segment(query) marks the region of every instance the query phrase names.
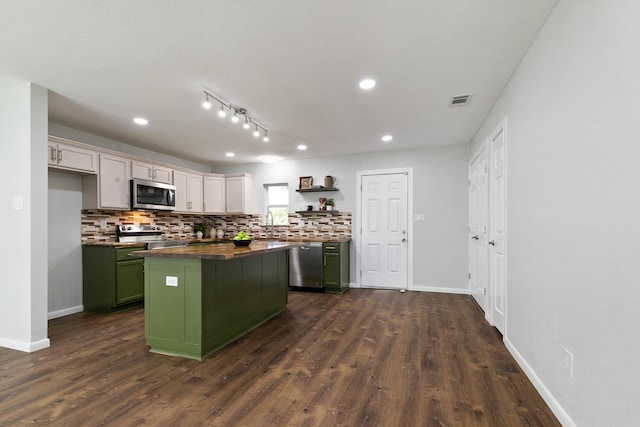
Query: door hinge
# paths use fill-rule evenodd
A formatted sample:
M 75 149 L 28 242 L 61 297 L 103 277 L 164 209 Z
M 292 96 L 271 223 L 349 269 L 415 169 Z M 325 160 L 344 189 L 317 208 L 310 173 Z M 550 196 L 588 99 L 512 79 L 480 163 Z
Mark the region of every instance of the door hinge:
M 468 276 L 469 279 L 471 279 L 471 273 L 469 273 Z
M 486 296 L 487 291 L 486 288 L 483 288 L 482 292 L 484 296 L 485 294 Z

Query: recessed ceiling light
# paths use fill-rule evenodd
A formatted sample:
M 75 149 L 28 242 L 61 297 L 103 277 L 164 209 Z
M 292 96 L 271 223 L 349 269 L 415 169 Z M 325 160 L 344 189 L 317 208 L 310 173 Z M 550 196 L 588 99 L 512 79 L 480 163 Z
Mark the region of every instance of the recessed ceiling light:
M 228 157 L 234 157 L 235 155 L 235 153 L 231 152 L 227 152 L 225 155 Z
M 390 135 L 384 135 L 381 139 L 383 140 L 381 141 L 388 142 L 390 141 L 394 138 Z
M 262 162 L 265 163 L 276 163 L 282 159 L 281 157 L 270 155 L 265 155 L 259 157 Z
M 146 125 L 148 124 L 148 120 L 140 117 L 137 117 L 133 119 L 134 122 L 139 125 Z
M 297 149 L 303 151 L 307 149 L 307 146 L 303 144 L 301 144 L 297 146 Z
M 363 79 L 359 84 L 360 88 L 365 90 L 372 89 L 376 84 L 375 80 L 371 79 Z

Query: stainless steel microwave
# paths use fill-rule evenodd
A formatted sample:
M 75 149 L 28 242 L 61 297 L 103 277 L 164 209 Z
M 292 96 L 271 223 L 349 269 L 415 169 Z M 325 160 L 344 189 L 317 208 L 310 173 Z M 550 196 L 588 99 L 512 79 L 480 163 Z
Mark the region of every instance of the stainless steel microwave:
M 133 210 L 139 209 L 152 210 L 174 210 L 176 201 L 175 197 L 176 187 L 172 185 L 168 184 L 138 179 L 132 179 L 130 188 L 131 208 Z

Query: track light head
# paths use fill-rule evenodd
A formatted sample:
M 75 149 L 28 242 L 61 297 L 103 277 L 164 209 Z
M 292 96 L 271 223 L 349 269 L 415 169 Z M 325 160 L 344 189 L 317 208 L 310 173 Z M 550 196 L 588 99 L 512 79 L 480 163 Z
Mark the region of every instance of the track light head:
M 202 104 L 203 108 L 206 109 L 211 109 L 212 105 L 209 100 L 209 96 L 205 91 L 205 100 Z
M 218 113 L 218 116 L 222 118 L 226 117 L 226 111 L 224 110 L 224 106 L 221 102 L 221 106 L 220 109 Z

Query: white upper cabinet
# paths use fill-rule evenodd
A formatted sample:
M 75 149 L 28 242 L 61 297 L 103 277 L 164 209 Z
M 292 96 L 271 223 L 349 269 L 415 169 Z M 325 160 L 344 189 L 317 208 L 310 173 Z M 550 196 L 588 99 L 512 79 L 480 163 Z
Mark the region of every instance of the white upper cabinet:
M 78 147 L 74 145 L 60 142 L 53 138 L 49 138 L 48 145 L 48 164 L 50 167 L 73 170 L 90 173 L 97 173 L 97 161 L 98 157 L 97 152 Z
M 173 184 L 173 170 L 169 168 L 137 160 L 131 160 L 131 178 L 142 179 L 169 184 Z
M 175 211 L 179 212 L 194 213 L 203 213 L 203 176 L 178 170 L 173 170 L 173 184 L 176 188 L 176 207 Z
M 130 159 L 109 154 L 101 153 L 99 156 L 99 174 L 87 176 L 83 177 L 83 209 L 109 209 L 130 210 L 129 184 L 130 180 Z
M 228 174 L 225 181 L 226 183 L 225 191 L 226 195 L 226 213 L 234 213 L 249 214 L 253 213 L 253 201 L 254 195 L 253 184 L 254 180 L 252 175 L 248 174 Z
M 208 174 L 204 176 L 204 203 L 203 207 L 204 213 L 219 214 L 225 213 L 225 176 L 216 174 Z

